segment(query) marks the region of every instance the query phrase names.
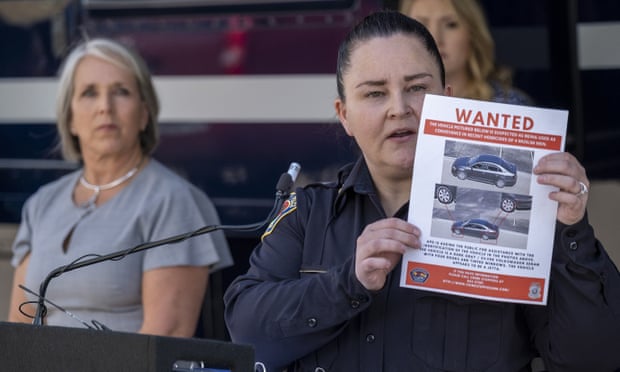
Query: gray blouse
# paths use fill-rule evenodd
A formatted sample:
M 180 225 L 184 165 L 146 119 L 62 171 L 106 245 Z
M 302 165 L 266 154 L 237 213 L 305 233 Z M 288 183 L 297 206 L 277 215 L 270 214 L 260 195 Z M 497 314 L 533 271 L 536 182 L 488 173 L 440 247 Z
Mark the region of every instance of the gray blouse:
M 152 158 L 149 163 L 118 194 L 98 207 L 77 207 L 72 199 L 72 192 L 82 170 L 76 171 L 40 188 L 24 205 L 21 222 L 13 247 L 12 266 L 17 266 L 30 251 L 31 255 L 24 286 L 38 293 L 41 282 L 52 270 L 86 256 L 85 259 L 131 248 L 143 243 L 154 241 L 195 230 L 203 226 L 219 224 L 219 219 L 212 203 L 203 192 Z M 211 266 L 212 271 L 232 265 L 232 259 L 223 232 L 219 231 L 189 239 L 182 242 L 153 248 L 129 255 L 117 261 L 108 261 L 67 272 L 51 280 L 45 297 L 86 321 L 97 320 L 113 330 L 134 332 L 140 329 L 142 322 L 141 285 L 143 272 L 157 268 L 182 265 Z M 84 327 L 79 321 L 48 305 L 47 324 L 74 327 Z M 66 239 L 68 244 L 65 252 L 62 245 Z

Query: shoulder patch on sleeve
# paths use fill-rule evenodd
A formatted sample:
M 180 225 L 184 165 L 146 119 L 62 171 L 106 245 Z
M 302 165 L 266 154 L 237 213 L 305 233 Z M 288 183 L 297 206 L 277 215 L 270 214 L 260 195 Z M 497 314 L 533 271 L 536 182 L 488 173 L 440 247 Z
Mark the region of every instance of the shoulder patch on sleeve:
M 284 201 L 281 208 L 279 212 L 276 216 L 270 223 L 261 237 L 261 241 L 262 240 L 273 232 L 280 221 L 286 216 L 296 210 L 297 206 L 296 193 L 292 192 L 288 199 Z

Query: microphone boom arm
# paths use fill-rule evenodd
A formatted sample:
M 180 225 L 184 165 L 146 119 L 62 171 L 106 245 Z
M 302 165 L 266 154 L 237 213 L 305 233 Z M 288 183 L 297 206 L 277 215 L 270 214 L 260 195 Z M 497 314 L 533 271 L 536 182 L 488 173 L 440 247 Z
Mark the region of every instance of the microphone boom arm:
M 37 307 L 33 321 L 33 325 L 42 325 L 47 311 L 45 303 L 45 297 L 47 289 L 51 280 L 67 272 L 109 260 L 119 260 L 128 255 L 167 244 L 172 244 L 181 242 L 193 237 L 219 230 L 234 231 L 255 231 L 259 230 L 271 221 L 279 211 L 284 201 L 289 195 L 292 187 L 299 172 L 300 166 L 298 163 L 291 163 L 288 172 L 282 174 L 276 186 L 276 195 L 274 205 L 267 218 L 263 221 L 257 223 L 242 225 L 209 225 L 193 231 L 181 234 L 155 241 L 143 243 L 131 248 L 86 260 L 73 262 L 67 265 L 58 267 L 50 272 L 43 281 L 40 286 L 37 304 Z

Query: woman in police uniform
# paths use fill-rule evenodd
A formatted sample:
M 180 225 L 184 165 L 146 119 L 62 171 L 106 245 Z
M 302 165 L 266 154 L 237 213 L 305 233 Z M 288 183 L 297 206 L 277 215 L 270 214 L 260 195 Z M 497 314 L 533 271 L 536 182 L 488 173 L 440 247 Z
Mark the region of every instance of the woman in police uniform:
M 367 17 L 354 28 L 340 47 L 337 69 L 338 98 L 334 104 L 341 123 L 363 152 L 358 162 L 342 169 L 335 183 L 310 185 L 292 195 L 288 208 L 276 218 L 253 253 L 249 271 L 235 280 L 225 294 L 226 319 L 233 341 L 255 345 L 257 359 L 273 371 L 390 371 L 530 371 L 530 361 L 540 353 L 549 369 L 608 371 L 620 366 L 620 354 L 614 350 L 620 342 L 620 276 L 601 245 L 596 240 L 586 218 L 587 187 L 589 183 L 584 168 L 569 153 L 555 153 L 542 158 L 534 170 L 537 182 L 559 188 L 548 196 L 559 203 L 548 307 L 486 301 L 399 287 L 400 263 L 406 248 L 420 248 L 420 229 L 406 221 L 419 120 L 424 96 L 428 93 L 451 95 L 451 88 L 445 84 L 442 60 L 430 33 L 418 22 L 396 12 L 378 12 Z

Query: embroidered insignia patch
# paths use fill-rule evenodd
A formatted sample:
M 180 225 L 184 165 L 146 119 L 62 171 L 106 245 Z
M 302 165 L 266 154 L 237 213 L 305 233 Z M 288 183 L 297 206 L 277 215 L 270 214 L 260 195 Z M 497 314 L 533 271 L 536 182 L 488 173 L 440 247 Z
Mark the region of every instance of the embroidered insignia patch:
M 261 240 L 272 233 L 280 221 L 287 215 L 295 211 L 297 206 L 296 201 L 296 193 L 292 192 L 288 199 L 283 203 L 279 213 L 276 216 L 270 223 L 261 237 Z
M 423 283 L 428 279 L 429 275 L 430 275 L 428 271 L 422 268 L 413 268 L 409 273 L 411 279 L 415 282 L 419 283 Z
M 538 299 L 542 296 L 542 289 L 540 284 L 535 282 L 532 282 L 529 288 L 528 298 L 535 300 Z

